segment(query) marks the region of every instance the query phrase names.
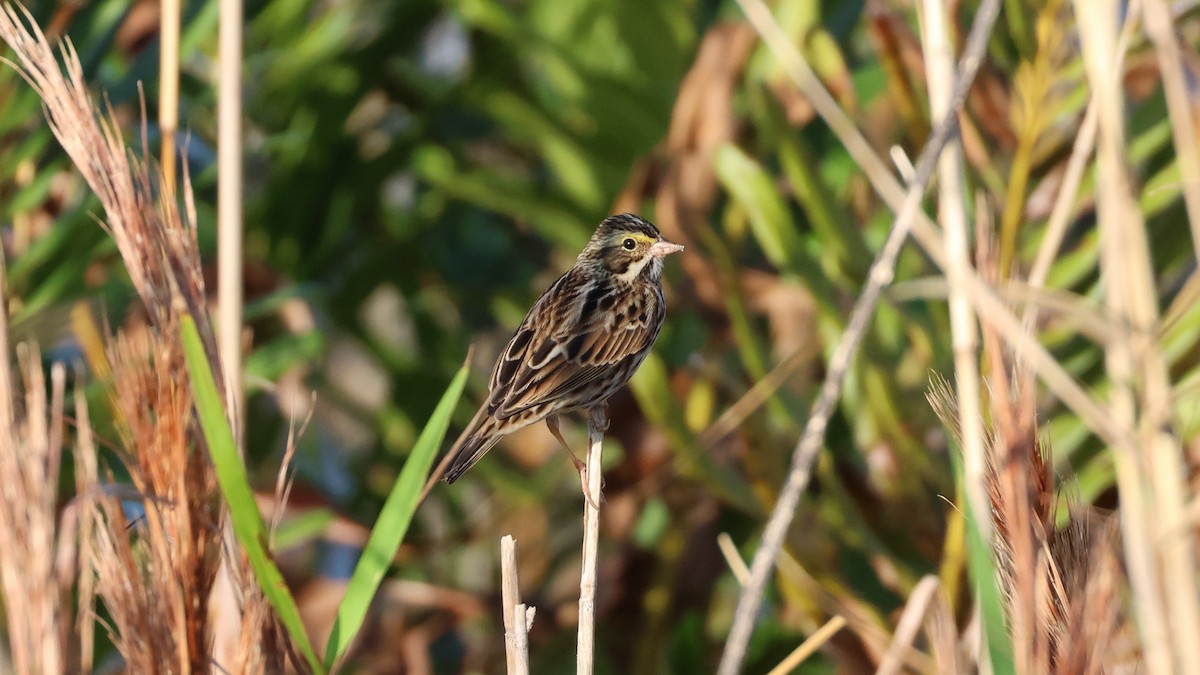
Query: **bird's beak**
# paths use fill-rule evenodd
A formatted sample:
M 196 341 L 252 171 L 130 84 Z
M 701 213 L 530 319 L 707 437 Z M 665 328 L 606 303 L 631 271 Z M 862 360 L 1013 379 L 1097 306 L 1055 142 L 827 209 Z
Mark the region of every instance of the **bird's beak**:
M 649 252 L 652 256 L 661 257 L 684 250 L 684 246 L 679 244 L 673 243 L 666 240 L 659 240 L 650 247 Z

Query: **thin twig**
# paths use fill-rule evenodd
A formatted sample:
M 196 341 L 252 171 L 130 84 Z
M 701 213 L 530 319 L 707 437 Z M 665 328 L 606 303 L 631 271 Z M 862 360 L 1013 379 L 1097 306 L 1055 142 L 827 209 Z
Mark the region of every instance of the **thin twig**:
M 831 618 L 771 670 L 767 675 L 786 675 L 792 672 L 847 625 L 847 620 L 842 615 L 836 615 Z
M 893 278 L 895 261 L 912 225 L 941 150 L 957 128 L 956 117 L 948 114 L 939 124 L 920 155 L 915 176 L 882 250 L 871 268 L 867 284 L 856 303 L 841 339 L 834 350 L 824 382 L 803 434 L 794 452 L 788 478 L 766 526 L 760 546 L 753 559 L 750 581 L 740 596 L 730 634 L 718 671 L 719 675 L 733 675 L 740 670 L 766 584 L 801 496 L 811 474 L 811 467 L 822 445 L 827 424 L 840 396 L 842 381 L 873 314 L 882 288 Z M 982 59 L 988 37 L 999 10 L 999 0 L 985 0 L 976 15 L 965 51 L 959 79 L 955 84 L 950 109 L 957 110 L 964 100 Z M 738 0 L 761 34 L 773 31 L 782 36 L 782 32 L 760 0 Z
M 608 425 L 604 406 L 596 406 L 590 413 L 588 423 L 588 435 L 587 480 L 591 499 L 584 498 L 584 534 L 579 606 L 577 649 L 577 675 L 590 675 L 594 670 L 595 630 L 595 598 L 597 583 L 597 570 L 599 527 L 599 513 L 597 500 L 601 499 L 602 444 L 604 432 Z

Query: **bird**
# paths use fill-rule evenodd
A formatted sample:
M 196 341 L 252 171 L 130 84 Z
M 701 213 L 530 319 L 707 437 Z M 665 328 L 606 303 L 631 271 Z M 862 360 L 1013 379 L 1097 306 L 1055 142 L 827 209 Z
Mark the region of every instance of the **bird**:
M 505 436 L 543 420 L 554 437 L 567 450 L 580 476 L 585 498 L 595 506 L 587 484 L 586 466 L 574 453 L 561 434 L 557 417 L 565 413 L 596 410 L 628 382 L 650 351 L 662 328 L 666 311 L 662 282 L 664 258 L 685 248 L 664 238 L 655 224 L 628 212 L 604 218 L 572 266 L 536 300 L 493 366 L 487 397 L 427 483 L 423 498 L 439 478 L 450 485 L 456 481 Z

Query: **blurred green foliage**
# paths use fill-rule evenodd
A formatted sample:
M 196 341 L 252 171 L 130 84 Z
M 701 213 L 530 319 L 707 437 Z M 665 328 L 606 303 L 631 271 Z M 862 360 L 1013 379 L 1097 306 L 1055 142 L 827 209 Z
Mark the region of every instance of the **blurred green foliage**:
M 305 552 L 283 566 L 294 587 L 350 576 L 336 546 L 318 543 L 334 517 L 371 525 L 418 435 L 473 342 L 478 355 L 466 398 L 480 400 L 491 360 L 539 292 L 563 269 L 619 197 L 657 220 L 658 193 L 683 153 L 667 142 L 678 95 L 705 39 L 741 16 L 730 1 L 269 0 L 247 3 L 245 109 L 247 319 L 255 337 L 248 359 L 247 443 L 251 476 L 271 486 L 297 401 L 316 391 L 316 412 L 297 459 L 301 498 L 320 508 L 286 522 L 288 549 Z M 608 473 L 611 514 L 602 545 L 601 672 L 701 672 L 713 667 L 737 592 L 714 541 L 723 530 L 750 556 L 763 513 L 771 506 L 832 344 L 892 218 L 843 148 L 796 94 L 772 56 L 756 43 L 743 63 L 728 55 L 737 77 L 725 102 L 731 122 L 705 162 L 714 199 L 699 219 L 681 224 L 702 267 L 671 260 L 668 326 L 630 391 L 615 398 Z M 944 288 L 914 283 L 935 271 L 919 251 L 909 250 L 856 363 L 788 548 L 825 595 L 784 583 L 771 590 L 747 672 L 764 672 L 838 608 L 855 607 L 884 631 L 920 575 L 940 570 L 952 589 L 963 572 L 962 551 L 942 550 L 956 485 L 945 436 L 924 398 L 930 373 L 951 370 Z M 539 609 L 531 641 L 535 672 L 559 672 L 573 661 L 573 597 L 580 533 L 577 478 L 540 428 L 495 451 L 459 484 L 433 493 L 390 574 L 391 580 L 429 583 L 445 602 L 382 604 L 366 639 L 374 651 L 403 648 L 386 631 L 426 630 L 435 665 L 450 673 L 462 662 L 495 673 L 501 669 L 497 542 L 510 531 L 518 537 L 526 598 Z M 65 312 L 78 299 L 101 306 L 115 328 L 130 320 L 132 297 L 88 197 L 44 127 L 36 97 L 10 68 L 0 69 L 0 202 L 11 302 L 18 329 L 75 357 Z M 1078 53 L 1037 39 L 1040 2 L 1016 0 L 1006 6 L 965 122 L 969 184 L 990 208 L 1004 208 L 1003 254 L 1027 270 L 1041 241 L 1055 182 L 1075 138 L 1087 96 Z M 930 127 L 912 4 L 782 0 L 774 8 L 779 21 L 882 154 L 893 144 L 915 157 Z M 1157 80 L 1143 72 L 1145 44 L 1131 48 L 1130 144 L 1170 322 L 1162 335 L 1178 382 L 1196 381 L 1198 303 L 1186 302 L 1192 265 L 1168 120 Z M 145 86 L 151 151 L 157 149 L 157 41 L 153 3 L 102 0 L 78 4 L 33 3 L 40 24 L 65 28 L 81 54 L 93 91 L 104 93 L 137 139 L 138 81 Z M 215 247 L 215 1 L 184 3 L 181 117 L 206 253 Z M 1097 439 L 1050 402 L 1041 413 L 1062 472 L 1076 471 L 1069 489 L 1086 501 L 1111 499 L 1112 471 Z M 1099 298 L 1096 235 L 1085 196 L 1047 284 L 1067 291 L 1074 311 L 1093 311 Z M 1045 313 L 1041 337 L 1074 376 L 1104 392 L 1102 352 L 1066 311 Z M 845 633 L 835 657 L 815 656 L 798 673 L 860 665 L 875 646 Z M 752 390 L 762 398 L 716 435 L 714 424 Z M 384 655 L 351 652 L 361 671 L 386 670 Z M 1194 433 L 1199 417 L 1181 397 L 1179 415 Z M 964 32 L 975 2 L 964 2 L 958 18 Z M 717 302 L 701 296 L 705 282 L 720 290 Z M 463 404 L 454 418 L 461 426 L 473 411 Z M 451 589 L 478 597 L 472 610 Z M 1195 11 L 1179 19 L 1195 29 Z

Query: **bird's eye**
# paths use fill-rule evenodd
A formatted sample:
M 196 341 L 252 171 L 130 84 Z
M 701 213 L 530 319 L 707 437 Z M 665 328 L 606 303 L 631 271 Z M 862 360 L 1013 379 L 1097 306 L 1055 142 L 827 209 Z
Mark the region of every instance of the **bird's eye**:
M 623 247 L 627 250 L 633 251 L 636 246 L 636 241 L 632 238 L 626 238 L 623 242 Z

